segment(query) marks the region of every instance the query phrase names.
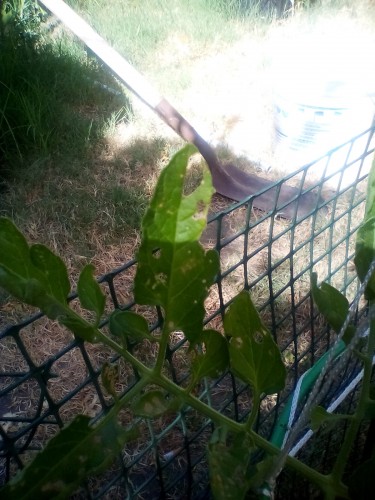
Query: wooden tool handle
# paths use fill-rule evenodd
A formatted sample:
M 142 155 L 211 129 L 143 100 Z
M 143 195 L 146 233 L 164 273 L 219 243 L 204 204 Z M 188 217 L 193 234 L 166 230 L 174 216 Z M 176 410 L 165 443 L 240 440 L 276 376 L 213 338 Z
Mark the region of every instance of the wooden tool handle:
M 205 159 L 213 175 L 220 167 L 218 160 L 215 153 L 211 147 L 197 132 L 188 122 L 170 103 L 157 92 L 141 73 L 140 73 L 131 65 L 114 49 L 80 16 L 62 0 L 38 0 L 44 6 L 67 26 L 88 48 L 97 55 L 124 84 L 146 104 L 156 112 L 163 121 L 185 140 L 194 144 Z
M 113 73 L 117 75 L 122 82 L 145 103 L 153 109 L 162 99 L 160 95 L 144 77 L 131 65 L 96 32 L 89 24 L 62 0 L 39 0 L 39 3 L 59 19 L 93 52 L 108 66 Z

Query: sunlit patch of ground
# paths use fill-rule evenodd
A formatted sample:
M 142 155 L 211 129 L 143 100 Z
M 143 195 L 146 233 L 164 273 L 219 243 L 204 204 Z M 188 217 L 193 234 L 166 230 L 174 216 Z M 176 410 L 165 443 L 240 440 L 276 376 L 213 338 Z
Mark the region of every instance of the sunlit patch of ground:
M 375 17 L 370 5 L 360 3 L 350 8 L 346 7 L 335 11 L 314 12 L 310 15 L 299 14 L 281 22 L 274 22 L 266 29 L 250 31 L 229 47 L 219 47 L 216 52 L 199 56 L 186 45 L 187 41 L 180 37 L 178 44 L 173 37 L 167 42 L 176 46 L 174 51 L 167 45 L 161 56 L 163 63 L 162 71 L 170 71 L 172 81 L 188 70 L 190 83 L 184 88 L 176 86 L 177 91 L 165 96 L 213 146 L 226 146 L 237 156 L 244 156 L 251 163 L 266 170 L 290 171 L 369 127 L 374 113 L 375 77 L 375 71 L 371 63 L 375 47 L 374 23 Z M 282 124 L 287 134 L 303 137 L 303 119 L 296 117 L 294 108 L 299 105 L 314 106 L 318 108 L 348 108 L 334 124 L 330 116 L 323 116 L 322 128 L 329 126 L 331 134 L 316 136 L 314 147 L 307 149 L 303 148 L 296 154 L 278 146 L 275 136 L 276 104 L 280 105 L 280 94 L 282 104 L 289 116 Z M 143 123 L 163 134 L 173 137 L 174 132 L 167 130 L 151 112 L 137 105 Z M 174 57 L 169 66 L 164 54 L 173 53 Z M 181 68 L 176 70 L 176 57 Z M 288 146 L 290 137 L 282 141 Z

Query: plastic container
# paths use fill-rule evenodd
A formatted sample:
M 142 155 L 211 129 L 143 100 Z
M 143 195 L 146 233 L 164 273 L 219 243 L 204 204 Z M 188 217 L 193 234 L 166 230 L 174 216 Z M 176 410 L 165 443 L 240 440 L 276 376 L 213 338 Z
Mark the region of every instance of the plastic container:
M 282 88 L 274 94 L 274 113 L 275 147 L 276 152 L 282 156 L 284 160 L 292 161 L 293 166 L 299 166 L 314 160 L 323 154 L 368 129 L 372 124 L 374 113 L 374 105 L 369 96 L 357 93 L 342 81 L 331 81 L 313 91 L 307 86 L 305 95 L 290 88 Z

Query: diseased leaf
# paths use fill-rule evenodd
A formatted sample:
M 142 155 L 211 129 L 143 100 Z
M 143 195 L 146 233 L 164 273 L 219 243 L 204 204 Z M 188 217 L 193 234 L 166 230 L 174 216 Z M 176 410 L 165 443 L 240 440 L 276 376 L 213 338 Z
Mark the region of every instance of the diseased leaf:
M 184 180 L 189 156 L 197 150 L 192 146 L 187 146 L 176 154 L 168 166 L 162 172 L 153 198 L 142 224 L 143 240 L 138 253 L 138 264 L 134 291 L 136 303 L 161 306 L 165 313 L 165 325 L 169 332 L 181 329 L 192 344 L 197 342 L 201 333 L 204 314 L 204 301 L 219 269 L 219 260 L 217 252 L 210 250 L 205 252 L 198 240 L 206 224 L 206 218 L 211 197 L 213 190 L 209 170 L 205 168 L 202 182 L 190 195 L 184 196 Z
M 354 261 L 359 279 L 363 282 L 368 271 L 375 257 L 375 218 L 373 215 L 363 223 L 358 230 L 357 234 L 355 256 Z M 372 301 L 375 297 L 375 273 L 373 273 L 372 277 L 371 277 L 365 290 L 365 298 Z
M 350 418 L 350 415 L 340 414 L 329 413 L 326 409 L 321 406 L 317 406 L 312 409 L 311 414 L 311 428 L 315 433 L 323 423 L 330 426 L 335 425 L 337 421 L 344 419 Z
M 66 499 L 81 483 L 87 476 L 101 471 L 109 466 L 126 442 L 136 437 L 136 430 L 126 430 L 118 425 L 115 416 L 106 417 L 96 426 L 90 425 L 90 419 L 85 416 L 78 416 L 66 428 L 62 429 L 58 435 L 50 440 L 44 450 L 37 455 L 35 459 L 2 489 L 1 494 L 2 500 L 23 500 Z
M 77 287 L 78 296 L 82 306 L 86 309 L 94 312 L 96 316 L 96 325 L 98 325 L 103 314 L 105 306 L 105 296 L 96 280 L 93 277 L 94 267 L 92 264 L 87 264 L 83 269 L 80 274 Z
M 125 347 L 127 344 L 127 339 L 133 342 L 139 342 L 145 339 L 147 339 L 152 342 L 158 341 L 149 332 L 148 324 L 145 318 L 131 311 L 117 311 L 112 312 L 109 322 L 109 327 L 112 334 L 120 338 Z
M 154 241 L 168 242 L 173 244 L 198 241 L 205 226 L 209 202 L 214 191 L 209 171 L 206 167 L 203 172 L 203 179 L 201 183 L 192 193 L 187 196 L 183 195 L 186 169 L 188 161 L 191 155 L 197 152 L 196 146 L 186 144 L 172 159 L 169 164 L 162 172 L 159 178 L 158 184 L 149 208 L 144 217 L 143 224 L 144 234 L 149 240 Z
M 251 385 L 256 394 L 272 394 L 281 390 L 285 384 L 286 370 L 278 347 L 267 328 L 263 324 L 259 315 L 252 302 L 248 292 L 242 291 L 234 300 L 224 318 L 224 326 L 226 334 L 232 337 L 229 344 L 230 365 L 232 372 L 245 382 Z
M 193 380 L 198 381 L 204 377 L 217 377 L 228 367 L 229 363 L 228 343 L 226 338 L 218 332 L 214 330 L 204 330 L 202 336 L 205 348 L 204 354 L 199 354 L 194 360 L 192 364 L 192 368 Z
M 118 398 L 115 386 L 119 379 L 119 368 L 117 364 L 105 362 L 103 365 L 101 372 L 101 378 L 103 385 L 109 395 L 110 394 L 116 401 Z
M 167 412 L 170 408 L 170 402 L 166 398 L 163 392 L 155 390 L 145 393 L 131 406 L 135 414 L 147 418 L 151 418 L 158 417 L 162 415 Z
M 247 471 L 251 452 L 251 444 L 248 437 L 245 433 L 241 433 L 235 436 L 234 441 L 228 445 L 225 441 L 213 439 L 209 445 L 208 450 L 208 456 L 210 480 L 211 489 L 215 500 L 240 500 L 244 499 L 250 486 L 250 481 L 247 475 Z

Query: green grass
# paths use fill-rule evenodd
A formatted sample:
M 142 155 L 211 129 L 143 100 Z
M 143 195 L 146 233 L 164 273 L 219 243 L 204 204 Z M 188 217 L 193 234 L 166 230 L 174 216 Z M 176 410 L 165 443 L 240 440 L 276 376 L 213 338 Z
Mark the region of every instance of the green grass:
M 139 229 L 141 217 L 158 173 L 181 142 L 166 139 L 157 126 L 148 129 L 131 106 L 129 95 L 104 67 L 89 54 L 75 38 L 45 17 L 42 24 L 39 11 L 25 9 L 22 20 L 0 32 L 0 213 L 11 217 L 33 237 L 65 252 L 68 246 L 68 254 L 93 255 L 100 250 L 100 244 L 117 244 L 127 238 L 132 238 Z M 267 13 L 267 7 L 273 2 L 241 0 L 110 0 L 68 0 L 69 4 L 91 23 L 103 37 L 140 70 L 173 102 L 181 103 L 186 90 L 197 86 L 197 76 L 191 75 L 196 63 L 221 53 L 250 33 L 261 34 L 267 31 L 274 18 L 274 13 Z M 122 126 L 125 131 L 135 125 L 135 134 L 125 139 L 118 133 Z M 107 85 L 119 93 L 109 92 L 99 84 Z M 217 67 L 217 79 L 226 69 Z M 202 80 L 202 87 L 210 84 Z
M 247 31 L 267 25 L 272 13 L 267 15 L 261 7 L 261 1 L 237 0 L 133 0 L 126 1 L 116 0 L 105 2 L 99 0 L 69 0 L 68 3 L 73 7 L 115 48 L 132 64 L 149 78 L 163 94 L 177 96 L 191 84 L 189 66 L 204 55 L 220 52 L 224 47 L 234 43 Z
M 111 97 L 100 88 L 93 85 L 93 81 L 102 79 L 103 71 L 89 60 L 83 51 L 78 52 L 76 46 L 67 40 L 62 43 L 58 40 L 50 44 L 44 44 L 20 38 L 19 33 L 15 32 L 1 38 L 0 65 L 2 72 L 0 83 L 0 150 L 6 163 L 16 169 L 33 159 L 68 151 L 80 156 L 90 140 L 101 136 L 106 122 L 113 113 L 118 112 L 120 103 L 124 107 L 125 98 Z
M 80 43 L 33 8 L 31 1 L 24 12 L 24 18 L 7 28 L 0 39 L 0 181 L 3 187 L 0 202 L 0 213 L 11 216 L 24 228 L 31 228 L 29 232 L 61 249 L 71 248 L 71 253 L 94 255 L 99 233 L 101 243 L 111 243 L 119 241 L 139 228 L 142 215 L 152 188 L 152 176 L 169 158 L 175 147 L 154 132 L 151 137 L 133 139 L 118 151 L 109 144 L 120 123 L 126 123 L 132 116 L 131 106 L 122 88 L 108 72 L 84 50 Z M 240 33 L 249 14 L 242 1 L 218 2 L 211 0 L 192 0 L 188 2 L 173 0 L 126 1 L 76 0 L 70 2 L 114 47 L 165 90 L 177 94 L 190 84 L 189 63 L 203 53 L 233 42 Z M 100 82 L 122 93 L 117 95 L 107 91 L 95 82 Z M 169 61 L 169 53 L 174 57 L 174 46 L 179 50 L 178 57 Z M 185 47 L 190 51 L 185 57 L 183 52 Z M 185 63 L 180 64 L 181 53 Z
M 121 53 L 137 66 L 142 69 L 149 69 L 149 65 L 154 63 L 155 57 L 169 39 L 177 34 L 181 35 L 191 46 L 198 47 L 200 51 L 204 51 L 214 43 L 233 42 L 243 29 L 243 21 L 251 18 L 253 22 L 262 16 L 257 2 L 253 2 L 237 0 L 191 0 L 187 1 L 175 0 L 132 0 L 128 1 L 116 0 L 109 2 L 94 0 L 69 0 L 68 3 L 79 11 L 95 28 L 103 36 Z

